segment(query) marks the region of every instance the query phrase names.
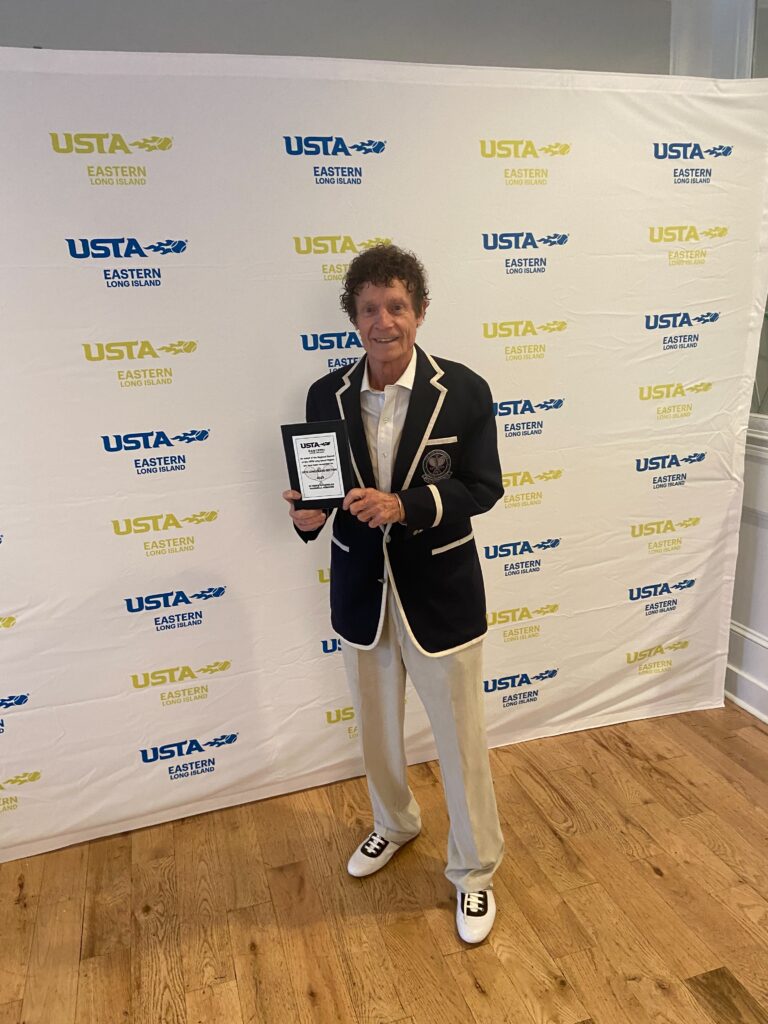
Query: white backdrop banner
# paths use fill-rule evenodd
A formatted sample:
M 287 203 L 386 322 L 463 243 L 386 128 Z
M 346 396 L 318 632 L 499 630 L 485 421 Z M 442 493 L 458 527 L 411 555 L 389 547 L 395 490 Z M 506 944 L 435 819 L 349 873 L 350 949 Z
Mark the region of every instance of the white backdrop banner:
M 311 381 L 360 357 L 360 340 L 339 309 L 340 282 L 350 257 L 383 238 L 416 251 L 430 272 L 432 304 L 418 340 L 431 353 L 466 363 L 490 381 L 496 405 L 505 497 L 474 525 L 489 594 L 484 689 L 492 745 L 722 704 L 749 401 L 767 283 L 768 82 L 408 65 L 319 59 L 0 50 L 2 416 L 0 539 L 0 859 L 11 859 L 97 836 L 360 774 L 356 726 L 328 613 L 329 531 L 307 547 L 295 536 L 279 493 L 287 486 L 279 424 L 300 421 Z M 406 722 L 412 761 L 434 755 L 425 713 L 411 690 Z

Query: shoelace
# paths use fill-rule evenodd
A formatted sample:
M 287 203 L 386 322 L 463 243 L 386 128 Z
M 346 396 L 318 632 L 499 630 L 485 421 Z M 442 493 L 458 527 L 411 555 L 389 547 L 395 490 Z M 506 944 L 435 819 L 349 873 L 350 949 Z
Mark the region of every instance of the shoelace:
M 362 851 L 369 856 L 375 856 L 382 852 L 388 843 L 388 841 L 378 834 L 373 832 L 363 844 Z
M 473 916 L 482 916 L 487 912 L 488 906 L 487 893 L 484 891 L 468 893 L 463 894 L 463 899 L 464 903 L 463 910 L 465 914 Z

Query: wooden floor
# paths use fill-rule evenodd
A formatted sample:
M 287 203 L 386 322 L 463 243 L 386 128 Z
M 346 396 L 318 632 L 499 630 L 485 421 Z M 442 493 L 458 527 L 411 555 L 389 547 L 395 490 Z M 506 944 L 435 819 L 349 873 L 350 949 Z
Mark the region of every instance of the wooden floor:
M 305 1022 L 447 1024 L 768 1024 L 768 727 L 729 704 L 725 710 L 685 714 L 500 748 L 491 754 L 508 851 L 494 885 L 500 912 L 488 943 L 468 948 L 455 937 L 453 891 L 442 875 L 447 823 L 435 764 L 416 766 L 411 779 L 423 812 L 424 830 L 383 872 L 363 881 L 345 874 L 347 855 L 370 828 L 367 798 L 360 779 L 92 842 L 0 867 L 0 1024 L 295 1024 Z

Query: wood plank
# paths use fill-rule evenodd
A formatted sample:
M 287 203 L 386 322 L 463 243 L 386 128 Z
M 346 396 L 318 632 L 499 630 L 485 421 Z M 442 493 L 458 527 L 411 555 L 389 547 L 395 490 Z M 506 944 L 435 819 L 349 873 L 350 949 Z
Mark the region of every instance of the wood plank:
M 534 1024 L 535 1018 L 531 1017 L 519 998 L 511 982 L 506 976 L 497 955 L 490 946 L 484 944 L 470 950 L 465 949 L 446 956 L 445 960 L 470 1010 L 475 1024 Z
M 550 1024 L 572 1024 L 586 1017 L 587 1012 L 560 968 L 545 948 L 504 884 L 497 879 L 494 888 L 498 902 L 497 919 L 488 941 L 511 983 L 515 993 L 514 1007 L 522 1007 L 527 1019 L 537 1022 L 546 1021 Z
M 725 964 L 739 981 L 754 996 L 764 1009 L 768 1009 L 768 958 L 765 954 L 765 949 L 761 948 L 740 951 L 727 957 Z
M 246 815 L 251 819 L 246 829 L 258 837 L 259 847 L 265 869 L 274 868 L 304 860 L 307 854 L 303 840 L 303 831 L 300 827 L 294 810 L 284 797 L 277 797 L 244 805 Z
M 78 899 L 84 893 L 86 878 L 89 849 L 89 843 L 82 843 L 41 855 L 44 862 L 40 894 L 40 905 L 49 904 L 62 900 Z
M 130 980 L 131 976 L 130 951 L 125 948 L 115 948 L 111 953 L 80 960 L 75 1024 L 131 1024 L 134 1020 L 131 1003 Z
M 685 755 L 688 750 L 670 734 L 667 728 L 667 724 L 674 720 L 675 716 L 662 716 L 649 719 L 642 719 L 625 723 L 617 727 L 625 732 L 631 740 L 642 748 L 648 760 L 658 762 Z
M 594 826 L 588 818 L 581 814 L 552 782 L 549 774 L 540 769 L 535 762 L 531 761 L 522 769 L 515 769 L 510 775 L 525 792 L 532 803 L 551 827 L 561 835 L 570 836 L 579 832 L 590 831 Z
M 186 992 L 188 1024 L 243 1024 L 238 996 L 237 986 L 234 980 L 217 985 Z
M 692 715 L 686 723 L 686 727 L 691 729 L 708 742 L 722 754 L 746 772 L 764 783 L 768 776 L 768 750 L 764 750 L 759 746 L 745 742 L 739 734 L 739 730 L 729 730 L 724 732 L 715 726 L 704 717 Z
M 759 751 L 763 754 L 768 755 L 768 725 L 764 725 L 760 728 L 753 724 L 738 730 L 736 734 L 745 743 Z M 757 722 L 758 720 L 752 720 Z
M 291 966 L 291 977 L 299 1020 L 303 1022 L 339 1021 L 354 1020 L 354 1013 L 349 997 L 334 938 L 330 928 L 317 890 L 313 883 L 309 866 L 302 861 L 267 869 L 267 876 L 286 955 L 286 960 Z
M 716 894 L 717 898 L 752 935 L 757 944 L 762 944 L 765 948 L 765 954 L 768 959 L 768 901 L 745 882 L 723 890 Z
M 571 910 L 543 872 L 520 839 L 511 829 L 507 829 L 505 835 L 505 856 L 494 879 L 502 882 L 525 916 L 549 954 L 554 958 L 564 956 L 590 946 L 590 940 Z
M 325 791 L 319 787 L 292 794 L 290 802 L 301 828 L 304 859 L 311 864 L 313 876 L 317 882 L 342 872 L 346 872 L 346 864 L 349 854 L 340 857 L 334 838 L 335 832 L 332 809 Z
M 168 858 L 172 858 L 175 854 L 174 843 L 173 822 L 168 822 L 157 825 L 138 829 L 131 832 L 132 864 L 138 864 Z
M 38 911 L 38 896 L 29 896 L 22 890 L 18 901 L 0 901 L 0 947 L 2 951 L 0 958 L 0 1003 L 14 1002 L 22 999 L 26 982 L 27 968 L 35 930 L 35 923 Z
M 464 1024 L 471 1019 L 471 1013 L 458 985 L 445 962 L 421 914 L 401 914 L 390 920 L 382 932 L 397 983 L 398 996 L 406 1011 L 420 1024 Z
M 730 912 L 688 877 L 688 873 L 666 854 L 659 853 L 651 858 L 633 862 L 633 868 L 650 883 L 659 895 L 700 934 L 717 936 L 718 950 L 725 954 L 746 947 L 753 947 L 755 943 L 754 937 Z
M 39 905 L 30 955 L 22 1007 L 23 1024 L 71 1024 L 75 1021 L 80 942 L 84 896 L 82 891 L 78 897 L 58 898 L 51 902 Z M 64 881 L 55 873 L 57 885 Z
M 0 1004 L 0 1024 L 20 1024 L 22 1003 L 20 1000 L 13 1002 L 9 1002 Z
M 235 979 L 229 942 L 225 893 L 220 881 L 222 873 L 214 825 L 210 815 L 202 815 L 176 822 L 174 827 L 175 857 L 181 930 L 181 950 L 186 990 L 191 991 L 218 985 Z
M 615 846 L 610 836 L 592 835 L 574 838 L 574 845 L 582 858 L 601 879 L 601 884 L 615 904 L 619 906 L 641 935 L 645 937 L 673 973 L 679 977 L 702 973 L 722 965 L 722 955 L 710 949 L 699 935 L 688 926 L 684 917 L 679 916 L 645 879 L 639 876 L 629 860 Z
M 678 830 L 681 835 L 689 836 L 714 853 L 720 861 L 729 865 L 735 874 L 761 892 L 768 893 L 768 844 L 764 848 L 762 855 L 758 849 L 740 836 L 734 827 L 730 827 L 713 812 L 708 811 L 700 814 L 679 820 Z
M 497 781 L 497 793 L 500 805 L 500 813 L 510 828 L 514 831 L 557 891 L 564 891 L 594 880 L 564 836 L 549 823 L 516 780 L 511 776 L 506 776 Z
M 0 903 L 22 901 L 26 898 L 39 896 L 41 887 L 44 864 L 44 857 L 39 856 L 0 863 Z
M 626 990 L 615 976 L 615 972 L 602 950 L 595 946 L 566 955 L 558 960 L 561 969 L 581 1000 L 598 1024 L 652 1024 L 635 994 Z
M 289 974 L 286 968 L 288 960 L 271 901 L 259 905 L 233 910 L 228 913 L 229 929 L 243 1024 L 295 1024 L 299 1016 Z
M 662 1020 L 671 1024 L 702 1024 L 702 1012 L 686 988 L 674 978 L 662 955 L 657 954 L 645 937 L 632 923 L 601 886 L 596 884 L 571 891 L 564 897 L 589 932 L 613 969 L 613 990 L 628 1011 L 635 998 L 651 1021 Z
M 754 998 L 750 993 L 727 968 L 723 967 L 718 969 L 686 980 L 686 985 L 703 1008 L 708 1011 L 717 1024 L 768 1024 L 768 1012 Z
M 223 809 L 212 814 L 211 819 L 215 835 L 222 872 L 219 882 L 223 889 L 223 903 L 227 910 L 248 906 L 266 901 L 270 898 L 265 869 L 262 858 L 258 836 L 255 830 L 253 817 L 245 806 L 241 805 Z
M 140 1024 L 161 1021 L 165 1024 L 187 1024 L 186 1005 L 182 964 L 179 905 L 174 858 L 166 858 L 134 864 L 132 895 L 132 929 L 131 985 L 135 1023 Z
M 86 881 L 81 959 L 85 960 L 107 954 L 117 949 L 130 947 L 131 921 L 131 835 L 121 835 L 110 838 L 95 840 L 90 843 Z

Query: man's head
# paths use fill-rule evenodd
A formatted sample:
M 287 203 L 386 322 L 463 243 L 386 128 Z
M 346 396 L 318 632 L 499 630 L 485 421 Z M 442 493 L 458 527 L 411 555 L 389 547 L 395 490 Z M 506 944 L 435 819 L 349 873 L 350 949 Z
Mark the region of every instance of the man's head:
M 369 377 L 373 386 L 379 388 L 398 379 L 410 362 L 418 328 L 422 324 L 428 303 L 428 296 L 424 268 L 414 255 L 391 245 L 380 245 L 365 251 L 350 263 L 345 280 L 341 304 L 356 327 L 368 357 Z
M 378 245 L 367 250 L 355 257 L 349 265 L 344 282 L 344 289 L 341 296 L 341 305 L 353 323 L 357 325 L 357 312 L 356 299 L 361 288 L 368 283 L 380 286 L 390 286 L 394 280 L 401 280 L 410 296 L 412 308 L 418 319 L 424 317 L 429 300 L 425 270 L 418 258 L 412 253 L 393 245 Z

